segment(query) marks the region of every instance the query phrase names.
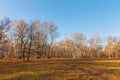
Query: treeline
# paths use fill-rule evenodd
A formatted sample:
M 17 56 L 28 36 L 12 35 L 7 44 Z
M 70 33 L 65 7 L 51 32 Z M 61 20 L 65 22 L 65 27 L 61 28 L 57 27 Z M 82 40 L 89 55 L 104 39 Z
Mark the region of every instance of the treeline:
M 0 59 L 8 58 L 12 59 L 16 58 L 21 59 L 23 59 L 23 61 L 29 61 L 31 57 L 34 58 L 57 58 L 119 58 L 120 54 L 120 41 L 119 37 L 115 37 L 109 36 L 107 38 L 103 39 L 97 34 L 95 34 L 90 38 L 88 39 L 84 34 L 77 32 L 74 33 L 70 35 L 70 36 L 63 40 L 58 42 L 55 42 L 56 38 L 59 36 L 56 25 L 51 21 L 47 22 L 42 22 L 42 23 L 38 20 L 32 21 L 29 23 L 28 23 L 23 20 L 11 20 L 8 18 L 4 18 L 4 19 L 0 21 Z
M 39 20 L 32 21 L 29 23 L 27 23 L 23 20 L 11 20 L 8 18 L 6 18 L 0 21 L 0 57 L 1 59 L 6 57 L 11 58 L 16 58 L 23 59 L 23 61 L 29 61 L 29 58 L 32 57 L 38 57 L 36 58 L 46 57 L 51 58 L 52 54 L 52 47 L 55 40 L 58 36 L 57 28 L 52 21 L 46 22 L 41 23 Z

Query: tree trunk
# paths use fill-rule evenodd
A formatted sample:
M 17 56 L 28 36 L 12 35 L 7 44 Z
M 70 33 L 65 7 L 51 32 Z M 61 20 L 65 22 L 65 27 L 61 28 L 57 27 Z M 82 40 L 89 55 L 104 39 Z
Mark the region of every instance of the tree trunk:
M 23 61 L 25 61 L 25 56 L 23 52 L 22 55 Z
M 49 45 L 49 47 L 48 51 L 49 49 L 48 53 L 48 57 L 50 60 L 51 56 L 51 47 Z
M 28 52 L 27 58 L 27 62 L 31 61 L 29 60 L 30 56 L 30 52 Z
M 28 53 L 27 58 L 27 62 L 31 61 L 29 60 L 31 51 L 31 41 L 30 43 Z
M 40 59 L 39 50 L 38 52 L 39 48 L 37 48 L 37 58 Z

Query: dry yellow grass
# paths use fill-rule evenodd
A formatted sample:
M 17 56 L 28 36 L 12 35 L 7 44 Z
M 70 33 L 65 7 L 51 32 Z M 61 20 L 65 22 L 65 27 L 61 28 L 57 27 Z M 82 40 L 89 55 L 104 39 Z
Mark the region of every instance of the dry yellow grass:
M 11 61 L 5 60 L 1 61 L 0 66 L 0 80 L 120 80 L 120 69 L 119 67 L 120 63 L 118 63 L 120 60 L 97 60 L 91 59 L 87 60 L 81 59 L 57 59 L 53 58 L 55 59 L 30 59 L 34 61 L 28 62 L 23 62 L 20 60 L 16 60 Z

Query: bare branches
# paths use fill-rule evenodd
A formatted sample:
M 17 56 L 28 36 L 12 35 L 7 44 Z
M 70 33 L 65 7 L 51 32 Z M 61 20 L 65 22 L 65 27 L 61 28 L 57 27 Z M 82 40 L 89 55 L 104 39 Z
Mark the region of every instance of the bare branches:
M 120 56 L 120 39 L 119 37 L 115 37 L 109 36 L 103 41 L 103 37 L 102 39 L 97 33 L 92 36 L 92 37 L 88 39 L 83 33 L 77 32 L 76 32 L 71 35 L 66 39 L 55 43 L 56 38 L 60 37 L 59 36 L 58 31 L 57 33 L 58 28 L 52 21 L 46 22 L 43 23 L 38 20 L 36 20 L 30 23 L 28 23 L 23 20 L 9 20 L 9 18 L 6 18 L 0 21 L 0 57 L 4 58 L 4 57 L 8 56 L 11 58 L 17 57 L 21 59 L 23 59 L 23 61 L 30 61 L 30 58 L 33 57 L 41 58 L 43 57 L 52 58 L 56 57 L 58 58 L 62 57 L 66 58 L 108 58 L 119 58 Z M 11 30 L 9 29 L 13 28 L 13 30 Z M 103 43 L 104 41 L 104 45 Z

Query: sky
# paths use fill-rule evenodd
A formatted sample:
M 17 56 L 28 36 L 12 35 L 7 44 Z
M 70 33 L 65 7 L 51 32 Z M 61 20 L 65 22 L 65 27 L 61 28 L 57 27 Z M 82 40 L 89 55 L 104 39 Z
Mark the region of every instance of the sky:
M 34 19 L 39 19 L 41 22 L 48 21 L 52 20 L 58 28 L 58 31 L 60 35 L 59 39 L 63 39 L 64 35 L 72 34 L 72 33 L 76 32 L 80 32 L 84 34 L 89 37 L 93 34 L 95 33 L 99 33 L 102 37 L 105 37 L 110 35 L 115 36 L 120 36 L 120 0 L 0 0 L 0 19 L 5 18 L 3 17 L 8 17 L 11 19 L 21 19 L 27 21 L 36 20 Z

